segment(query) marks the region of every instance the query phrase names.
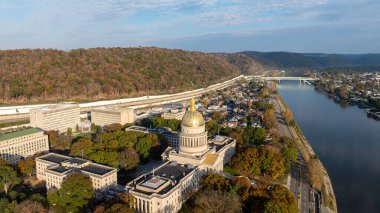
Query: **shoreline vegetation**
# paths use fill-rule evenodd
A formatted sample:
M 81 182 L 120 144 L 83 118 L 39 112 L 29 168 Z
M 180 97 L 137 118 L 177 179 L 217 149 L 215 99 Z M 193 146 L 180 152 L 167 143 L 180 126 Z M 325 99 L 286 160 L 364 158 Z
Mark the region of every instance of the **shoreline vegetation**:
M 289 126 L 289 128 L 307 164 L 307 172 L 308 170 L 307 176 L 309 183 L 315 188 L 322 192 L 323 202 L 324 206 L 321 207 L 326 207 L 333 212 L 337 212 L 336 200 L 331 181 L 326 169 L 318 158 L 314 151 L 312 147 L 309 143 L 298 125 L 293 118 L 294 124 Z M 280 95 L 276 95 L 275 98 L 280 104 L 282 111 L 289 111 L 291 112 L 290 108 L 286 105 L 284 101 Z M 327 209 L 324 210 L 328 211 Z

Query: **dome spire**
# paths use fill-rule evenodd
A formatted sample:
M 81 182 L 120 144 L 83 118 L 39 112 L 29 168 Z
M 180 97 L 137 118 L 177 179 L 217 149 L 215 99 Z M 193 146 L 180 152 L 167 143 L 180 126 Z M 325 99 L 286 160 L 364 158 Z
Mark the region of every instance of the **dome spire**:
M 195 112 L 196 110 L 195 101 L 193 97 L 190 101 L 190 109 L 189 107 L 190 112 Z

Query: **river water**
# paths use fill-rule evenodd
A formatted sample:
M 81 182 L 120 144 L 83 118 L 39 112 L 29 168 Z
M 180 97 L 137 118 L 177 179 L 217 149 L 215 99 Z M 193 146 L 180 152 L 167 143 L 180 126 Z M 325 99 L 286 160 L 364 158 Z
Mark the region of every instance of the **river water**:
M 295 119 L 319 158 L 327 169 L 333 185 L 337 201 L 338 211 L 343 213 L 350 212 L 356 213 L 361 212 L 371 213 L 380 212 L 380 122 L 367 117 L 366 113 L 361 109 L 355 106 L 343 106 L 336 103 L 325 94 L 315 91 L 313 86 L 307 85 L 300 85 L 298 81 L 282 81 L 278 86 L 279 92 L 285 102 L 292 111 Z

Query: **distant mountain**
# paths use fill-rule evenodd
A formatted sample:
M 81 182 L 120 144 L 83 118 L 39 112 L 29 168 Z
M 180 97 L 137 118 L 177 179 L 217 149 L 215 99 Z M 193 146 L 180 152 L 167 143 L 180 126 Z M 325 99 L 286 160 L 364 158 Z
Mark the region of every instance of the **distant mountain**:
M 360 68 L 365 71 L 369 69 L 378 69 L 380 66 L 380 54 L 333 54 L 311 53 L 301 53 L 279 52 L 266 52 L 246 51 L 240 53 L 260 62 L 265 66 L 269 68 L 290 69 L 312 69 L 319 70 L 323 69 L 342 68 L 347 67 L 347 69 L 353 69 L 360 70 Z

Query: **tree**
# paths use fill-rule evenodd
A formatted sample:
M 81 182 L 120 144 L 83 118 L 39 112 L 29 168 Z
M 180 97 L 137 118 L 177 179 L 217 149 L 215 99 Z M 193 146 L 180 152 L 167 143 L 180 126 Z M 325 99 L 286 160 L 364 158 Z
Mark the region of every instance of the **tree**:
M 9 202 L 7 198 L 0 198 L 0 212 L 3 213 L 13 213 L 16 205 L 17 203 L 17 201 L 13 200 L 15 201 Z
M 42 204 L 36 201 L 35 201 L 28 199 L 16 205 L 15 212 L 16 213 L 46 213 L 47 211 Z
M 214 121 L 219 122 L 224 119 L 224 115 L 219 111 L 214 111 L 211 116 L 211 117 Z
M 71 137 L 72 135 L 72 128 L 68 128 L 66 133 L 67 135 L 67 136 Z
M 138 153 L 133 149 L 128 149 L 119 153 L 119 158 L 121 166 L 126 170 L 135 168 L 138 164 L 140 162 Z
M 90 153 L 94 151 L 93 148 L 93 142 L 89 140 L 85 139 L 80 139 L 80 140 L 72 144 L 70 151 L 70 155 L 75 156 L 82 156 L 83 153 L 83 157 L 87 157 L 89 154 Z
M 219 132 L 222 128 L 217 122 L 213 121 L 209 121 L 207 122 L 206 123 L 206 130 L 208 131 L 208 135 L 215 135 L 219 133 Z
M 260 144 L 264 141 L 266 132 L 265 129 L 259 127 L 255 127 L 249 126 L 247 127 L 246 127 L 243 134 L 243 138 L 245 142 L 245 143 L 252 144 Z
M 210 104 L 210 100 L 206 98 L 203 98 L 202 101 L 203 106 L 205 106 L 205 107 L 209 105 Z
M 0 167 L 0 188 L 3 188 L 5 193 L 8 194 L 9 190 L 15 185 L 19 184 L 20 183 L 20 179 L 17 177 L 17 173 L 16 172 L 12 167 L 8 166 L 4 166 Z
M 269 97 L 270 93 L 270 89 L 266 86 L 264 86 L 260 88 L 260 97 L 265 98 Z
M 263 121 L 264 125 L 267 129 L 271 129 L 271 128 L 275 127 L 276 123 L 276 117 L 273 109 L 269 109 L 265 111 Z
M 35 160 L 33 158 L 29 158 L 24 160 L 19 161 L 17 166 L 20 172 L 24 175 L 31 176 L 31 174 L 32 174 L 35 167 Z
M 196 197 L 194 202 L 195 206 L 195 212 L 215 213 L 220 212 L 229 213 L 242 212 L 242 205 L 240 200 L 236 193 L 231 192 L 227 192 L 217 191 L 208 189 L 199 193 Z
M 121 124 L 117 123 L 113 123 L 113 124 L 103 126 L 103 132 L 108 133 L 110 133 L 122 130 L 123 126 Z
M 149 153 L 151 146 L 152 142 L 149 138 L 145 137 L 138 141 L 138 143 L 136 145 L 136 150 L 141 156 L 145 158 L 149 157 Z
M 295 213 L 299 212 L 298 208 L 297 207 L 296 200 L 294 196 L 288 189 L 281 185 L 276 185 L 271 188 L 269 192 L 270 198 L 265 204 L 264 207 L 264 213 L 280 212 Z
M 49 204 L 53 206 L 57 206 L 66 210 L 66 211 L 77 212 L 81 211 L 87 204 L 92 197 L 93 197 L 94 191 L 91 180 L 83 175 L 78 173 L 76 173 L 69 176 L 63 181 L 59 190 L 50 190 L 48 194 L 48 198 Z
M 207 188 L 219 191 L 231 191 L 232 187 L 231 182 L 230 180 L 216 173 L 209 173 L 205 175 L 202 180 L 202 185 L 203 185 Z
M 282 112 L 282 115 L 286 123 L 287 124 L 289 125 L 293 119 L 293 116 L 291 112 L 289 111 L 291 110 L 286 110 Z
M 10 162 L 8 162 L 5 160 L 1 158 L 0 159 L 0 167 L 5 166 L 11 165 L 8 163 Z
M 77 123 L 76 128 L 76 130 L 75 131 L 79 133 L 80 131 L 79 125 Z
M 51 147 L 55 147 L 57 145 L 59 137 L 59 135 L 57 131 L 49 130 L 51 131 L 47 131 L 46 133 L 48 136 L 50 144 Z

